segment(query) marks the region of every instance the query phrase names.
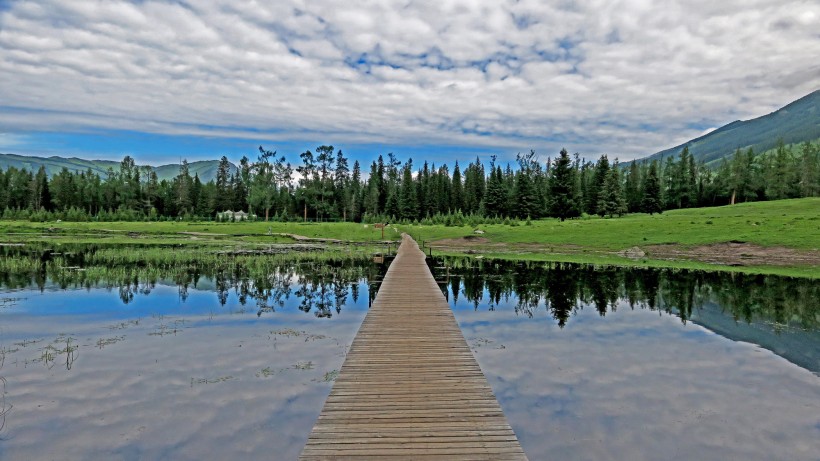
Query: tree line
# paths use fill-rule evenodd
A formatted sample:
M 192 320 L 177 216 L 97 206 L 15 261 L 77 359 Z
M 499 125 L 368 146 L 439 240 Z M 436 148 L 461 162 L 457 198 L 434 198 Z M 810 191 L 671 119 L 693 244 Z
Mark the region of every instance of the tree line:
M 43 166 L 36 172 L 10 167 L 0 173 L 0 209 L 5 219 L 54 220 L 116 220 L 215 219 L 226 210 L 246 210 L 258 219 L 329 221 L 401 221 L 444 222 L 445 217 L 470 216 L 491 219 L 575 218 L 584 214 L 612 217 L 634 212 L 657 213 L 672 209 L 722 205 L 739 202 L 820 196 L 820 142 L 787 147 L 781 140 L 773 151 L 757 156 L 752 149 L 739 150 L 713 168 L 695 160 L 686 146 L 678 155 L 655 161 L 634 161 L 625 166 L 603 154 L 595 163 L 562 150 L 557 157 L 541 161 L 533 151 L 517 155 L 514 164 L 501 165 L 494 155 L 487 166 L 479 158 L 463 167 L 456 161 L 453 165 L 415 164 L 411 158 L 402 162 L 392 152 L 371 162 L 366 177 L 358 160 L 351 163 L 344 153 L 326 144 L 300 154 L 298 164 L 292 165 L 284 156 L 260 147 L 256 161 L 243 157 L 235 169 L 224 155 L 219 162 L 215 179 L 203 183 L 197 174 L 191 175 L 186 161 L 182 162 L 176 178 L 159 180 L 152 168 L 137 166 L 132 158 L 126 155 L 118 170 L 110 169 L 104 176 L 90 171 L 71 171 L 65 168 L 49 178 Z

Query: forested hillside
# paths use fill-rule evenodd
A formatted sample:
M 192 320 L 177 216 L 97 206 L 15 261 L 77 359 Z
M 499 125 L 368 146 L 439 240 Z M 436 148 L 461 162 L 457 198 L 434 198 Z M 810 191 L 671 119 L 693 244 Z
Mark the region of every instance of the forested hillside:
M 107 176 L 109 168 L 115 173 L 119 171 L 121 162 L 106 160 L 88 160 L 77 158 L 66 158 L 57 156 L 47 157 L 27 156 L 11 154 L 0 154 L 0 169 L 6 170 L 10 167 L 32 171 L 37 171 L 42 165 L 45 169 L 46 174 L 50 177 L 59 173 L 64 167 L 73 173 L 87 172 L 89 170 L 95 174 L 103 177 Z M 189 163 L 188 167 L 191 175 L 199 175 L 200 179 L 206 182 L 215 179 L 218 164 L 218 160 L 206 160 Z M 160 180 L 172 180 L 179 172 L 179 164 L 169 164 L 158 166 L 140 166 L 140 168 L 154 170 Z M 235 166 L 231 165 L 232 170 L 235 170 Z
M 746 121 L 735 121 L 705 135 L 682 144 L 656 153 L 647 158 L 648 160 L 661 159 L 671 156 L 676 156 L 686 145 L 696 161 L 710 164 L 731 156 L 737 148 L 746 150 L 750 148 L 759 153 L 775 148 L 779 139 L 788 144 L 800 144 L 807 141 L 816 142 L 820 139 L 820 90 L 817 90 L 802 98 L 797 100 L 770 114 Z

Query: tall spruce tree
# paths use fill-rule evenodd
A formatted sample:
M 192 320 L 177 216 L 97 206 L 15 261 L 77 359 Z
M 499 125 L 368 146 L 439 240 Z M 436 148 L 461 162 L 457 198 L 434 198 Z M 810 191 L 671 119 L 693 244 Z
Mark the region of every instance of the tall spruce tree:
M 418 206 L 416 186 L 412 177 L 412 158 L 404 166 L 402 174 L 401 188 L 399 194 L 399 210 L 401 219 L 411 220 L 418 218 Z
M 399 194 L 395 185 L 391 184 L 388 187 L 387 200 L 385 206 L 385 215 L 390 219 L 394 219 L 399 218 L 401 214 L 399 200 Z
M 620 169 L 616 160 L 612 168 L 610 168 L 608 175 L 605 181 L 603 190 L 599 197 L 599 201 L 597 209 L 599 215 L 612 217 L 616 215 L 621 216 L 627 211 L 626 204 L 623 194 L 620 176 Z
M 193 179 L 189 173 L 189 166 L 187 160 L 185 159 L 181 162 L 179 173 L 175 180 L 176 192 L 176 204 L 178 215 L 181 216 L 185 214 L 189 214 L 192 210 L 193 205 L 192 198 Z
M 231 173 L 230 164 L 226 156 L 222 156 L 217 167 L 215 182 L 216 193 L 213 198 L 213 208 L 218 212 L 233 210 L 234 200 L 233 192 L 231 189 Z
M 452 177 L 452 182 L 450 198 L 451 198 L 450 207 L 449 207 L 452 212 L 463 210 L 465 206 L 464 187 L 462 183 L 462 178 L 458 161 L 456 161 L 455 164 Z
M 642 195 L 640 189 L 641 178 L 640 177 L 640 169 L 637 161 L 631 161 L 627 174 L 624 191 L 627 203 L 628 212 L 636 212 L 640 210 Z
M 494 164 L 497 157 L 493 156 L 490 166 L 491 173 L 487 183 L 487 187 L 484 208 L 485 215 L 492 217 L 507 215 L 507 191 L 500 166 Z
M 594 168 L 594 171 L 587 192 L 586 212 L 589 214 L 599 214 L 598 211 L 599 199 L 604 189 L 604 185 L 609 174 L 610 167 L 608 159 L 606 155 L 602 155 L 599 159 Z
M 49 210 L 51 209 L 51 196 L 48 181 L 48 177 L 44 166 L 41 166 L 31 182 L 32 196 L 32 206 L 35 211 L 42 209 Z
M 573 218 L 581 215 L 580 207 L 577 201 L 577 183 L 571 161 L 566 149 L 562 149 L 558 158 L 550 170 L 549 185 L 550 195 L 550 215 L 558 218 L 562 221 L 568 218 Z
M 465 200 L 465 206 L 463 211 L 467 213 L 475 213 L 479 212 L 481 204 L 484 199 L 485 189 L 485 177 L 483 164 L 481 164 L 480 159 L 477 157 L 475 163 L 471 163 L 465 171 L 465 182 L 464 186 Z
M 516 174 L 515 185 L 513 192 L 513 207 L 514 215 L 520 219 L 529 218 L 538 218 L 541 214 L 538 209 L 538 195 L 535 189 L 531 175 L 531 171 L 527 169 L 525 170 L 518 170 Z
M 807 141 L 802 146 L 800 176 L 800 192 L 802 197 L 815 197 L 820 196 L 820 145 L 814 145 Z
M 661 189 L 657 161 L 653 160 L 650 165 L 646 176 L 643 183 L 643 196 L 641 204 L 641 211 L 651 215 L 655 213 L 662 213 Z

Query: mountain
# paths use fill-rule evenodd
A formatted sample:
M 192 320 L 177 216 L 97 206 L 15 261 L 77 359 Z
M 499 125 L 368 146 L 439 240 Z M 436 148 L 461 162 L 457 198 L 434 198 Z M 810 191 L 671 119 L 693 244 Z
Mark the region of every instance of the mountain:
M 711 163 L 732 155 L 739 148 L 745 151 L 751 146 L 757 154 L 774 148 L 781 137 L 786 144 L 797 144 L 807 141 L 815 141 L 820 139 L 820 89 L 815 91 L 769 114 L 747 121 L 735 121 L 705 135 L 682 144 L 656 153 L 645 159 L 651 160 L 677 156 L 686 144 L 696 160 Z
M 10 167 L 36 172 L 41 166 L 45 166 L 46 171 L 49 176 L 59 173 L 64 167 L 71 171 L 83 172 L 89 169 L 104 178 L 110 168 L 118 172 L 120 165 L 120 161 L 100 160 L 87 160 L 76 158 L 65 158 L 56 156 L 48 157 L 25 156 L 12 154 L 0 154 L 0 169 L 4 170 Z M 215 160 L 189 162 L 189 171 L 192 177 L 197 173 L 201 181 L 206 182 L 215 179 L 219 161 Z M 157 174 L 159 180 L 172 180 L 179 172 L 179 164 L 168 164 L 159 166 L 150 166 Z M 231 174 L 237 170 L 236 166 L 231 163 Z

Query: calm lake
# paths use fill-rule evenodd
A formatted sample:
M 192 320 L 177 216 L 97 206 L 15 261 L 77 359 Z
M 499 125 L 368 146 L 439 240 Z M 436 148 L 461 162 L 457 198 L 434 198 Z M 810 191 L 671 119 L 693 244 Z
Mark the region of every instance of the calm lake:
M 122 249 L 79 247 L 57 253 L 19 248 L 0 248 L 0 387 L 0 460 L 62 459 L 294 459 L 302 449 L 387 266 L 362 257 L 262 256 L 186 254 L 173 248 Z M 434 271 L 479 362 L 530 459 L 615 460 L 700 459 L 818 460 L 820 451 L 820 285 L 811 280 L 682 271 L 461 259 L 431 260 Z

